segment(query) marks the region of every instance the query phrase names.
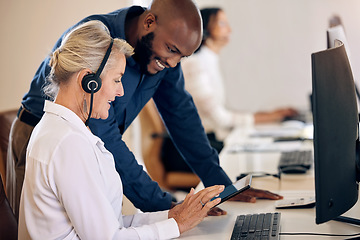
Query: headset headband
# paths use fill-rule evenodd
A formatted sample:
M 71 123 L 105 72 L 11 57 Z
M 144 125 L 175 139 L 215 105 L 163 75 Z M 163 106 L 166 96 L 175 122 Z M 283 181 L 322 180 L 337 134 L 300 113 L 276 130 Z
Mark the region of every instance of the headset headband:
M 111 52 L 111 49 L 113 45 L 113 40 L 114 42 L 113 38 L 111 38 L 111 42 L 109 46 L 101 63 L 95 75 L 95 78 L 98 78 L 100 75 L 108 59 Z

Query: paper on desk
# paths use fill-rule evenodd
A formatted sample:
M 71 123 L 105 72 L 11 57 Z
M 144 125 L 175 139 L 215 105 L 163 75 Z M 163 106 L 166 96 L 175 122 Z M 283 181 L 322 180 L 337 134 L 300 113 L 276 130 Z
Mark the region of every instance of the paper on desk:
M 277 193 L 281 195 L 285 198 L 283 199 L 292 199 L 302 197 L 310 198 L 314 198 L 315 196 L 315 190 L 286 190 L 282 191 L 280 191 Z
M 311 124 L 305 124 L 301 127 L 295 127 L 277 126 L 273 126 L 271 125 L 263 127 L 259 127 L 254 130 L 250 135 L 250 137 L 254 138 L 255 137 L 260 137 L 287 138 L 294 138 L 298 137 L 300 138 L 311 139 L 313 138 L 312 133 L 313 135 L 313 125 Z
M 243 152 L 276 152 L 293 151 L 298 150 L 300 149 L 302 145 L 302 141 L 291 141 L 287 142 L 286 141 L 282 142 L 276 142 L 256 143 L 252 143 L 234 144 L 230 146 L 229 145 L 228 152 L 232 153 Z
M 302 129 L 292 128 L 270 128 L 266 129 L 262 129 L 254 131 L 251 135 L 250 133 L 250 137 L 297 137 L 301 135 Z

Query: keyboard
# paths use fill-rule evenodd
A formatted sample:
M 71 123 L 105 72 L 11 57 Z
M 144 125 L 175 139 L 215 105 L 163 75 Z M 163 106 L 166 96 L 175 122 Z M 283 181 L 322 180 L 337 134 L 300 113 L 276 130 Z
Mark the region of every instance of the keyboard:
M 233 230 L 231 240 L 262 239 L 267 239 L 272 240 L 279 239 L 280 225 L 280 221 L 281 213 L 276 212 L 272 213 L 265 213 L 253 214 L 241 215 L 237 216 Z
M 306 173 L 311 167 L 313 163 L 313 154 L 311 150 L 302 150 L 300 151 L 296 151 L 282 152 L 278 166 L 279 170 L 283 173 Z

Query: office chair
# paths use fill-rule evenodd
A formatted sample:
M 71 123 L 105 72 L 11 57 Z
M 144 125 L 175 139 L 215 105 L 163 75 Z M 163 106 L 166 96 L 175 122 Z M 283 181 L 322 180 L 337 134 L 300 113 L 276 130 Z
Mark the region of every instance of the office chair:
M 164 125 L 153 100 L 151 99 L 144 107 L 140 113 L 139 116 L 141 128 L 141 147 L 143 159 L 147 170 L 151 178 L 158 183 L 161 188 L 168 190 L 188 189 L 192 187 L 196 187 L 200 181 L 199 177 L 195 173 L 171 171 L 173 172 L 166 171 L 161 156 L 161 149 L 163 141 L 163 137 L 166 130 Z
M 4 186 L 2 181 L 0 177 L 0 239 L 15 240 L 17 239 L 18 227 L 17 221 L 8 201 L 5 192 Z
M 0 164 L 0 173 L 4 186 L 6 186 L 6 170 L 7 152 L 9 139 L 9 135 L 12 123 L 16 117 L 17 115 L 17 111 L 19 110 L 10 110 L 6 111 L 0 112 Z

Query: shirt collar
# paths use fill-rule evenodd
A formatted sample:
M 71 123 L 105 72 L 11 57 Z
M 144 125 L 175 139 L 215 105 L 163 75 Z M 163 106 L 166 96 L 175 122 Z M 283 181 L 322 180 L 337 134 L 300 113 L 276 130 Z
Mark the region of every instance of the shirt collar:
M 84 122 L 75 113 L 69 109 L 63 106 L 48 100 L 45 100 L 44 108 L 44 112 L 49 114 L 53 114 L 58 116 L 66 121 L 70 124 L 76 129 L 83 133 L 90 141 L 96 145 L 99 141 L 103 146 L 103 143 L 101 139 L 93 134 L 92 133 L 86 126 Z

